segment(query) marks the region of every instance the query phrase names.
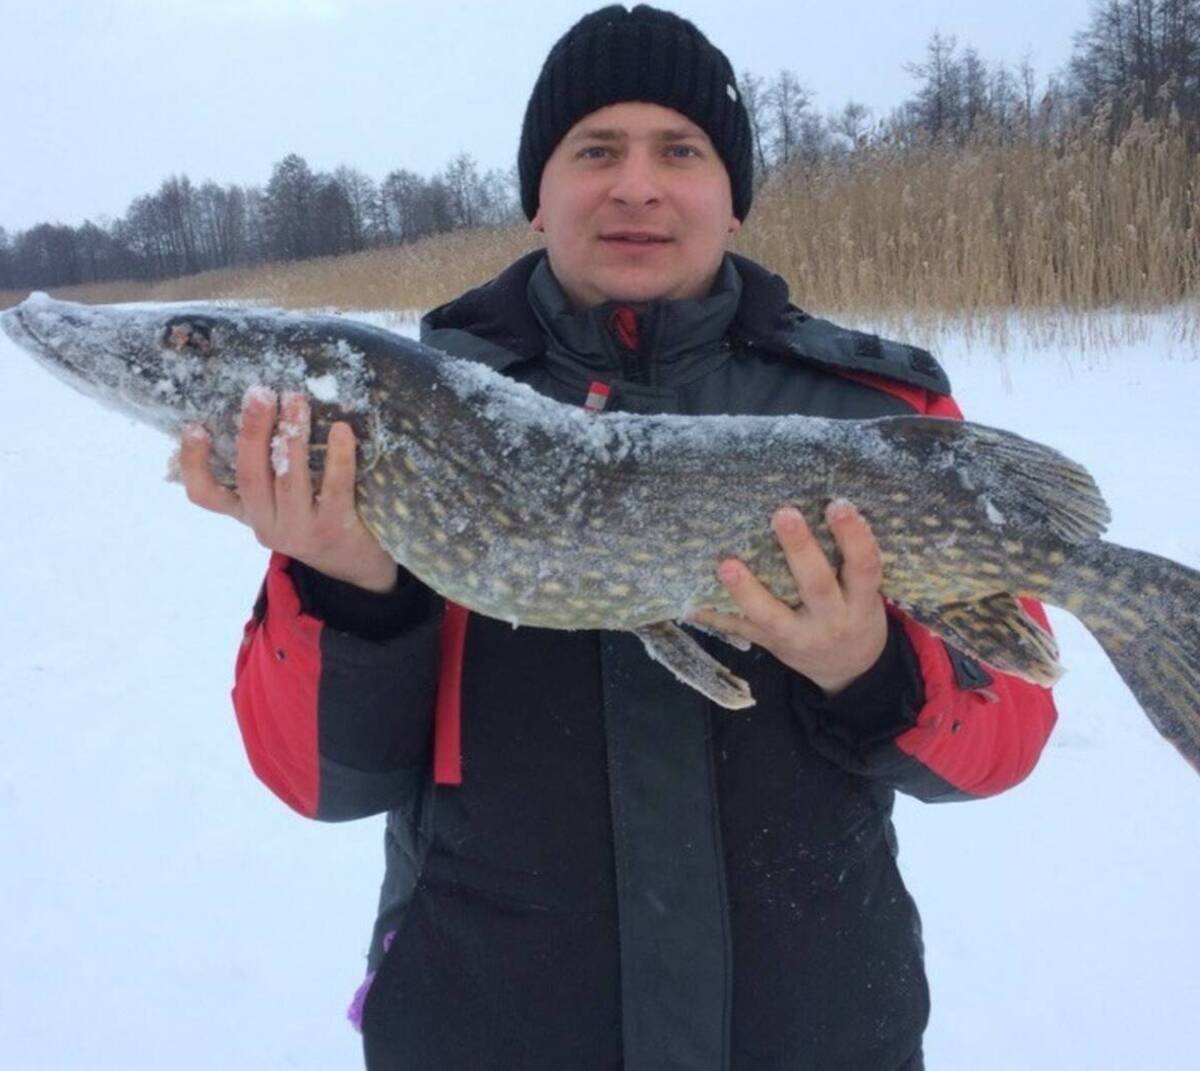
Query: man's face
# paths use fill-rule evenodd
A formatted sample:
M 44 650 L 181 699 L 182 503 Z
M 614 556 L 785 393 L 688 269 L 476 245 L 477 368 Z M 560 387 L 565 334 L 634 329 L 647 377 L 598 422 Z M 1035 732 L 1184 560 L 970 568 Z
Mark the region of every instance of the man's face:
M 551 268 L 574 306 L 584 309 L 609 300 L 638 304 L 656 300 L 703 297 L 709 292 L 725 251 L 727 239 L 741 224 L 733 216 L 729 175 L 708 137 L 697 125 L 671 109 L 643 102 L 622 102 L 593 112 L 573 126 L 548 159 L 540 184 L 538 212 L 531 225 L 544 233 Z

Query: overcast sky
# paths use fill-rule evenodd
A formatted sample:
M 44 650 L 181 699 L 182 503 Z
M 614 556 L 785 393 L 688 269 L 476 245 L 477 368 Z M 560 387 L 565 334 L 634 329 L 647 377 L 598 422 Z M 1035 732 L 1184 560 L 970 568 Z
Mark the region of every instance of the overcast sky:
M 576 18 L 599 4 L 569 0 L 418 0 L 0 0 L 0 225 L 14 231 L 45 220 L 69 223 L 122 215 L 135 196 L 153 191 L 172 172 L 223 183 L 265 184 L 273 163 L 293 151 L 321 171 L 346 163 L 378 179 L 399 166 L 430 176 L 465 149 L 486 169 L 512 164 L 525 101 L 548 48 Z M 852 98 L 883 114 L 911 94 L 914 84 L 903 65 L 919 58 L 935 28 L 976 46 L 989 61 L 1031 58 L 1041 76 L 1064 65 L 1074 32 L 1086 24 L 1091 0 L 912 0 L 905 6 L 890 0 L 679 0 L 670 7 L 695 21 L 730 57 L 736 70 L 768 75 L 789 67 L 814 92 L 821 111 L 835 110 Z

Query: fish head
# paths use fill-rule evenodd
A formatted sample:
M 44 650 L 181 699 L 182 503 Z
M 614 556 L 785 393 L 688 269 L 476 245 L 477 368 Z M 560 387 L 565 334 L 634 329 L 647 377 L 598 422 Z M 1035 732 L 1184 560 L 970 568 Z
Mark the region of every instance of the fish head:
M 323 442 L 330 423 L 342 419 L 352 424 L 361 444 L 370 445 L 370 361 L 339 321 L 255 308 L 228 307 L 209 303 L 179 304 L 86 305 L 54 300 L 41 293 L 0 314 L 0 328 L 51 372 L 81 392 L 138 421 L 178 438 L 187 425 L 202 424 L 212 436 L 214 471 L 223 482 L 232 482 L 240 415 L 247 391 L 302 392 L 310 397 L 313 442 Z M 321 451 L 314 451 L 314 469 L 319 470 Z

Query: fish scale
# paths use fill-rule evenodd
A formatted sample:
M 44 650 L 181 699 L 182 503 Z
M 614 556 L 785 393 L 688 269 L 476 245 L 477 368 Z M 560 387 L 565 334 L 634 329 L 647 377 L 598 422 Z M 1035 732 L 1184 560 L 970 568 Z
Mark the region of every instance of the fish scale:
M 885 597 L 963 652 L 1003 672 L 1048 685 L 1061 673 L 1055 641 L 1023 610 L 1019 597 L 1035 598 L 1073 613 L 1094 633 L 1158 730 L 1200 770 L 1200 574 L 1176 562 L 1101 540 L 1109 512 L 1090 474 L 1055 450 L 998 429 L 930 417 L 898 416 L 859 421 L 790 416 L 679 416 L 589 412 L 559 404 L 476 363 L 456 359 L 391 332 L 341 319 L 222 306 L 81 306 L 36 295 L 0 316 L 5 331 L 59 377 L 129 415 L 177 437 L 187 423 L 203 422 L 212 434 L 216 473 L 231 484 L 239 412 L 247 388 L 313 392 L 311 466 L 319 479 L 328 429 L 338 419 L 352 424 L 360 444 L 356 499 L 359 516 L 397 562 L 439 593 L 477 612 L 525 626 L 634 631 L 655 659 L 719 704 L 736 709 L 753 703 L 748 687 L 676 623 L 698 608 L 736 609 L 714 573 L 720 559 L 738 556 L 777 597 L 798 606 L 799 593 L 769 523 L 780 506 L 797 506 L 833 561 L 837 552 L 822 516 L 831 499 L 849 498 L 871 525 L 882 552 Z

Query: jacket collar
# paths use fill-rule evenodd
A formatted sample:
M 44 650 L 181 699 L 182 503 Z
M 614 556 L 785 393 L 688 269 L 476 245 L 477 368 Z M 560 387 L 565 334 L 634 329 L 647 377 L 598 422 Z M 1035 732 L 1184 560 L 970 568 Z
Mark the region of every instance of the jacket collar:
M 546 361 L 593 375 L 653 385 L 686 380 L 700 364 L 707 365 L 724 340 L 740 303 L 742 287 L 740 276 L 728 259 L 722 262 L 710 294 L 700 299 L 654 301 L 636 314 L 620 303 L 609 302 L 581 311 L 573 309 L 544 257 L 531 272 L 527 288 L 527 299 L 545 334 Z
M 540 358 L 547 352 L 547 333 L 571 350 L 581 345 L 583 352 L 596 353 L 599 313 L 595 310 L 580 314 L 570 312 L 565 297 L 548 267 L 544 250 L 536 250 L 518 259 L 494 279 L 429 312 L 421 321 L 421 339 L 431 345 L 471 356 L 499 370 L 513 364 Z M 681 336 L 693 327 L 698 332 L 689 345 L 726 333 L 764 344 L 774 339 L 773 349 L 787 349 L 781 337 L 787 331 L 789 316 L 799 311 L 789 304 L 786 282 L 746 258 L 727 253 L 710 298 L 681 302 L 661 302 L 660 306 L 690 306 L 665 310 L 662 343 L 677 351 L 685 346 Z M 657 351 L 660 361 L 666 350 Z
M 775 356 L 797 358 L 832 371 L 875 374 L 947 395 L 950 388 L 944 372 L 928 351 L 844 328 L 807 315 L 790 302 L 786 281 L 749 259 L 728 253 L 713 294 L 694 305 L 718 298 L 709 322 L 704 312 L 691 311 L 707 324 L 700 329 L 705 337 L 725 314 L 720 303 L 721 282 L 732 268 L 740 283 L 740 295 L 724 334 L 736 345 L 748 345 Z M 581 339 L 562 339 L 561 331 L 588 333 L 559 319 L 552 300 L 536 312 L 530 290 L 534 275 L 547 256 L 542 249 L 525 255 L 491 281 L 428 313 L 421 323 L 421 341 L 451 353 L 481 361 L 496 370 L 542 358 L 554 349 L 546 336 L 561 340 L 564 354 Z M 679 381 L 679 367 L 667 365 L 673 382 Z M 680 324 L 673 311 L 666 313 L 666 322 Z M 672 345 L 669 339 L 655 339 L 655 345 Z M 541 317 L 550 315 L 548 328 Z M 661 361 L 661 351 L 655 350 L 656 360 Z M 716 359 L 709 347 L 709 360 Z

